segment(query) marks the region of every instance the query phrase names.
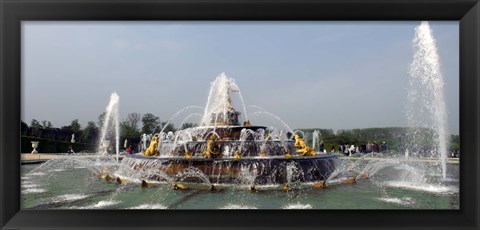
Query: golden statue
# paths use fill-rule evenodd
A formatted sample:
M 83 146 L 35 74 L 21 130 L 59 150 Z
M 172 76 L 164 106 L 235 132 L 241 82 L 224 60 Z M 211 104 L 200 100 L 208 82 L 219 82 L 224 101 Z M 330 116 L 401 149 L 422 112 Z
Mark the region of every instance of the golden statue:
M 237 150 L 235 153 L 234 158 L 236 159 L 240 159 L 241 158 L 241 154 L 240 151 Z
M 191 158 L 192 156 L 188 150 L 185 150 L 185 158 Z
M 267 152 L 265 150 L 261 150 L 259 154 L 261 157 L 267 157 Z
M 159 155 L 158 146 L 158 139 L 159 139 L 158 135 L 154 135 L 154 136 L 151 142 L 150 143 L 149 147 L 144 151 L 144 155 L 147 156 L 153 156 L 153 155 L 157 156 Z
M 287 158 L 291 158 L 292 157 L 290 149 L 287 149 L 287 150 L 284 154 L 285 157 Z
M 302 155 L 303 156 L 315 156 L 316 154 L 314 149 L 309 147 L 308 146 L 302 138 L 297 134 L 295 136 L 295 142 L 294 147 L 298 148 L 298 150 L 296 150 L 297 153 Z
M 217 145 L 215 145 L 215 135 L 211 135 L 208 141 L 207 140 L 207 145 L 203 153 L 204 158 L 216 158 L 220 156 L 220 153 Z

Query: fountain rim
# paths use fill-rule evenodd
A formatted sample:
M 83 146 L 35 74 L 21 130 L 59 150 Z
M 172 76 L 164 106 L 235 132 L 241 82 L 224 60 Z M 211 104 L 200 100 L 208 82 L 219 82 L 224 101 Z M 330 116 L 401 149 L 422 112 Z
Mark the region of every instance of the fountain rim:
M 201 162 L 231 162 L 254 161 L 270 161 L 274 160 L 295 161 L 301 161 L 305 160 L 309 161 L 311 160 L 328 159 L 332 158 L 333 159 L 339 159 L 338 155 L 330 154 L 321 154 L 314 156 L 294 156 L 290 157 L 280 156 L 256 157 L 252 157 L 232 158 L 208 158 L 198 157 L 186 158 L 183 156 L 166 156 L 168 157 L 147 156 L 140 154 L 134 154 L 132 155 L 126 155 L 125 158 L 139 159 L 164 161 L 175 160 L 191 161 L 192 162 L 196 161 Z

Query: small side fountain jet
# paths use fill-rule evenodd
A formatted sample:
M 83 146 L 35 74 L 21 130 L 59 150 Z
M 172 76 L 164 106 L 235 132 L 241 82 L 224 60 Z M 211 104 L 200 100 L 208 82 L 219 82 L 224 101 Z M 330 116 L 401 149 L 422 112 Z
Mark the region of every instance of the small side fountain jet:
M 119 177 L 118 176 L 116 180 L 118 184 L 124 184 L 128 182 L 126 179 L 122 179 Z
M 142 180 L 141 186 L 144 187 L 152 187 L 157 185 L 154 183 L 150 183 L 144 180 Z
M 115 181 L 115 178 L 110 176 L 110 175 L 107 174 L 104 179 L 108 182 L 112 182 Z
M 174 185 L 174 190 L 184 190 L 188 189 L 188 187 L 182 184 L 177 183 L 175 184 Z
M 326 181 L 322 181 L 318 183 L 316 183 L 312 186 L 315 188 L 326 188 L 327 186 Z
M 355 177 L 348 178 L 341 181 L 343 183 L 353 184 L 356 183 L 356 177 L 354 176 Z
M 108 174 L 101 174 L 97 177 L 99 177 L 99 179 L 105 179 L 106 178 Z
M 368 172 L 361 172 L 357 177 L 357 178 L 364 179 L 369 179 L 369 177 Z
M 210 188 L 210 191 L 217 191 L 217 188 L 212 184 Z

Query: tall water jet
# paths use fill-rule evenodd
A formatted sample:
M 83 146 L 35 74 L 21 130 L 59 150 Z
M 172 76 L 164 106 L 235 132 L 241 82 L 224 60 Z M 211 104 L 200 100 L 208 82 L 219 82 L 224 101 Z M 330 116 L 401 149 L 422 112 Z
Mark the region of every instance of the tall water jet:
M 109 103 L 106 108 L 106 111 L 101 131 L 99 142 L 98 152 L 102 154 L 106 154 L 108 147 L 105 143 L 109 143 L 108 139 L 107 134 L 111 133 L 111 129 L 114 128 L 115 147 L 117 160 L 118 162 L 119 148 L 119 139 L 120 135 L 119 128 L 119 95 L 115 92 L 111 94 Z
M 210 89 L 208 98 L 201 124 L 208 126 L 214 126 L 239 125 L 238 117 L 240 113 L 234 110 L 231 102 L 230 92 L 238 92 L 242 103 L 243 103 L 243 98 L 241 96 L 240 91 L 233 78 L 229 78 L 222 72 L 212 83 Z M 244 104 L 243 104 L 244 116 L 246 121 L 246 109 Z
M 441 163 L 443 178 L 446 178 L 446 166 L 447 146 L 448 140 L 447 133 L 447 120 L 446 107 L 444 97 L 444 82 L 440 67 L 440 62 L 435 40 L 428 22 L 424 21 L 415 28 L 415 36 L 413 40 L 414 52 L 413 61 L 410 66 L 410 72 L 407 108 L 407 118 L 409 127 L 411 128 L 409 144 L 407 148 L 410 152 L 440 159 Z

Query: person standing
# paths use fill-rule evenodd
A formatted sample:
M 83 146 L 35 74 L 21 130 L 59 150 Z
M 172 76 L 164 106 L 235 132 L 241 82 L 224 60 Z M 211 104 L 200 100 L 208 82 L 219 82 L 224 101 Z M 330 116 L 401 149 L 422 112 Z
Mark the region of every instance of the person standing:
M 381 149 L 382 153 L 386 153 L 387 149 L 387 146 L 384 140 L 381 146 Z
M 351 156 L 351 155 L 356 153 L 356 149 L 354 145 L 352 144 L 349 149 L 349 156 Z
M 74 152 L 72 145 L 69 145 L 68 148 L 68 155 L 73 154 L 71 153 L 75 153 Z
M 323 139 L 320 143 L 319 150 L 320 153 L 323 153 L 324 151 L 324 144 Z
M 372 151 L 372 144 L 370 140 L 366 146 L 366 153 L 371 153 Z
M 344 149 L 344 153 L 347 157 L 349 154 L 349 145 L 347 144 L 345 144 Z

